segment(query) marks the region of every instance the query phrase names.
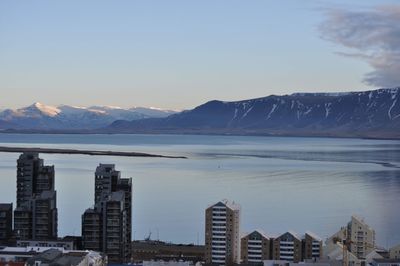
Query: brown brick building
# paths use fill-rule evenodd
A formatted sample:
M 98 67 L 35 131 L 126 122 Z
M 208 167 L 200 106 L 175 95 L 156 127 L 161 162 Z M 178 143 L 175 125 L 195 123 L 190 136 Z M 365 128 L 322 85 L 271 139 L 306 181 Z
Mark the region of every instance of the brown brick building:
M 302 240 L 296 233 L 292 232 L 286 232 L 273 240 L 273 260 L 284 260 L 294 262 L 296 263 L 302 261 Z
M 272 245 L 271 238 L 266 235 L 266 234 L 259 230 L 256 230 L 248 234 L 241 238 L 241 257 L 242 263 L 249 264 L 257 263 L 261 263 L 265 260 L 271 259 L 272 255 Z

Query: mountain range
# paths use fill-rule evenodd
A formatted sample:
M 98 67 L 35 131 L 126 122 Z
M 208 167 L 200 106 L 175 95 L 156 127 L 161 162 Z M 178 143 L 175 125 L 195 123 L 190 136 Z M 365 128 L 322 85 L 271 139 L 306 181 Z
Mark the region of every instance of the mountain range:
M 80 107 L 65 105 L 54 107 L 37 102 L 27 107 L 16 109 L 7 109 L 0 112 L 0 129 L 7 129 L 54 130 L 72 130 L 93 129 L 105 127 L 117 120 L 125 119 L 130 121 L 139 119 L 152 118 L 161 118 L 175 113 L 174 111 L 164 110 L 153 108 L 133 107 L 135 108 L 124 109 L 119 107 L 105 106 Z
M 213 100 L 189 110 L 178 112 L 147 108 L 134 108 L 126 109 L 115 107 L 94 106 L 85 108 L 63 105 L 56 107 L 36 103 L 30 106 L 14 110 L 8 109 L 0 112 L 0 128 L 5 132 L 18 132 L 105 133 L 156 133 L 179 134 L 222 134 L 255 135 L 310 136 L 391 138 L 400 139 L 400 88 L 391 88 L 359 92 L 337 93 L 296 93 L 282 96 L 272 95 L 260 98 L 230 102 Z
M 117 132 L 132 133 L 179 133 L 267 135 L 359 137 L 384 138 L 400 138 L 400 88 L 393 88 L 359 92 L 339 93 L 298 93 L 280 96 L 273 95 L 266 97 L 241 101 L 228 102 L 222 101 L 210 101 L 191 110 L 171 115 L 165 118 L 155 118 L 132 121 L 116 121 L 105 129 L 109 133 Z

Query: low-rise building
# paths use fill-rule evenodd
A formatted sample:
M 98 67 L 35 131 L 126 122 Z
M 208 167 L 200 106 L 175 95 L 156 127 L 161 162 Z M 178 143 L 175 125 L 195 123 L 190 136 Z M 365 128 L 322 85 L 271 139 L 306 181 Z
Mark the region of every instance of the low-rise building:
M 389 249 L 389 255 L 390 259 L 400 259 L 400 244 L 398 245 L 397 245 Z
M 324 247 L 323 256 L 324 259 L 334 261 L 339 261 L 343 264 L 343 246 L 342 242 L 336 242 L 328 241 Z M 347 250 L 346 255 L 347 262 L 349 266 L 361 266 L 363 262 L 364 261 L 360 259 L 354 254 Z
M 69 236 L 55 240 L 17 240 L 17 247 L 47 247 L 62 248 L 66 250 L 78 250 L 82 248 L 81 245 L 81 237 L 76 237 Z
M 365 265 L 369 265 L 371 264 L 373 260 L 378 259 L 383 259 L 384 257 L 378 253 L 378 252 L 374 250 L 375 251 L 373 251 L 366 255 L 365 260 Z
M 28 259 L 25 266 L 39 266 L 43 264 L 45 266 L 103 266 L 107 265 L 107 260 L 100 253 L 91 251 L 71 251 L 67 253 L 61 251 L 57 249 L 49 249 Z
M 49 247 L 1 247 L 0 250 L 0 261 L 3 262 L 24 262 L 24 263 L 31 257 L 41 253 L 50 249 Z M 63 250 L 62 248 L 58 248 L 58 250 Z
M 373 266 L 400 266 L 400 259 L 374 259 L 371 264 Z
M 107 265 L 107 257 L 98 252 L 77 250 L 66 250 L 62 248 L 42 247 L 2 247 L 0 250 L 0 263 L 7 265 L 20 264 L 36 266 L 44 265 L 63 266 L 103 266 Z
M 193 264 L 199 262 L 204 261 L 204 256 L 205 248 L 203 245 L 183 244 L 178 244 L 166 243 L 161 241 L 151 240 L 137 240 L 132 242 L 132 258 L 134 263 L 140 263 L 144 261 L 181 261 L 179 260 L 193 262 Z

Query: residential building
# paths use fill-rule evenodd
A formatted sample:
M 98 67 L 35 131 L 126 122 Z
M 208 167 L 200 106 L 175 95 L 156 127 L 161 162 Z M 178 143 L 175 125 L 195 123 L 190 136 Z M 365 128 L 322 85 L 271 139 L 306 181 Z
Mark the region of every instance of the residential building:
M 82 249 L 81 244 L 80 245 L 81 240 L 80 237 L 77 237 L 67 236 L 65 237 L 60 239 L 54 240 L 18 240 L 16 244 L 17 247 L 37 247 L 62 248 L 65 250 L 78 250 Z
M 265 233 L 260 230 L 256 230 L 248 234 L 247 234 L 241 238 L 241 257 L 242 263 L 249 264 L 255 263 L 256 264 L 262 263 L 265 260 L 270 260 L 272 257 L 272 249 L 271 238 L 266 235 Z
M 124 253 L 127 261 L 131 256 L 130 247 L 132 240 L 131 236 L 132 236 L 132 178 L 121 178 L 121 174 L 120 171 L 115 170 L 115 164 L 101 164 L 96 168 L 95 177 L 95 204 L 98 204 L 105 197 L 113 192 L 120 191 L 124 191 L 124 209 L 126 218 L 124 232 Z
M 132 225 L 131 221 L 132 195 L 132 183 L 131 178 L 121 178 L 120 172 L 115 170 L 115 165 L 111 164 L 101 164 L 96 168 L 95 177 L 95 203 L 94 207 L 86 210 L 82 216 L 82 242 L 85 249 L 100 251 L 106 253 L 109 261 L 115 263 L 130 262 L 131 258 L 131 230 Z
M 350 222 L 348 223 L 346 227 L 342 227 L 339 231 L 330 237 L 327 241 L 327 243 L 332 242 L 341 242 L 345 241 L 349 252 L 353 253 L 357 258 L 361 259 L 365 259 L 366 255 L 375 249 L 375 232 L 370 226 L 365 223 L 363 219 L 353 215 Z
M 302 240 L 296 233 L 289 231 L 274 239 L 273 242 L 273 260 L 284 260 L 292 262 L 300 262 L 302 259 Z
M 102 222 L 103 220 L 101 211 L 92 208 L 86 210 L 82 216 L 82 242 L 84 249 L 92 250 L 101 251 L 103 250 L 103 246 L 102 241 L 103 241 L 102 234 L 103 229 Z
M 325 246 L 324 247 L 323 255 L 323 259 L 333 261 L 340 261 L 343 266 L 343 260 L 344 256 L 343 252 L 344 251 L 343 244 L 343 243 L 339 241 L 335 242 L 331 241 L 327 241 Z M 352 253 L 348 251 L 345 254 L 346 260 L 346 264 L 350 266 L 360 266 L 363 264 L 363 260 L 358 258 L 357 256 Z
M 36 265 L 54 265 L 63 266 L 61 265 L 70 266 L 74 265 L 85 266 L 103 266 L 107 265 L 107 257 L 98 252 L 78 250 L 66 250 L 62 248 L 48 247 L 29 247 L 0 247 L 0 265 Z M 76 258 L 74 257 L 80 257 L 80 259 Z
M 374 261 L 372 260 L 379 259 L 383 259 L 384 257 L 376 251 L 375 250 L 366 255 L 365 259 L 363 260 L 365 264 L 365 265 L 369 265 Z
M 397 245 L 389 249 L 389 257 L 392 259 L 400 259 L 400 244 L 398 245 Z
M 57 213 L 55 183 L 55 175 L 54 166 L 45 166 L 43 160 L 39 158 L 38 153 L 26 152 L 21 155 L 17 161 L 17 205 L 14 214 L 14 229 L 16 233 L 17 240 L 42 240 L 57 239 L 57 230 L 58 226 Z
M 400 266 L 400 259 L 374 259 L 371 264 L 373 266 Z
M 322 246 L 323 242 L 321 238 L 315 234 L 309 231 L 307 231 L 303 239 L 303 244 L 302 248 L 303 252 L 302 260 L 321 258 L 322 256 Z
M 210 264 L 227 265 L 237 264 L 240 263 L 240 206 L 233 202 L 227 200 L 223 200 L 207 208 L 205 212 L 205 261 Z
M 350 244 L 350 251 L 355 254 L 359 258 L 365 258 L 367 254 L 374 250 L 375 246 L 375 231 L 360 218 L 352 215 L 351 220 L 348 224 L 347 229 L 347 239 Z
M 60 266 L 107 266 L 107 259 L 98 252 L 88 251 L 76 251 L 64 252 L 61 250 L 52 248 L 47 250 L 43 252 L 28 258 L 25 264 L 27 266 L 49 265 Z
M 3 245 L 7 244 L 11 241 L 12 235 L 12 208 L 12 203 L 3 203 L 1 204 L 0 205 L 0 245 Z

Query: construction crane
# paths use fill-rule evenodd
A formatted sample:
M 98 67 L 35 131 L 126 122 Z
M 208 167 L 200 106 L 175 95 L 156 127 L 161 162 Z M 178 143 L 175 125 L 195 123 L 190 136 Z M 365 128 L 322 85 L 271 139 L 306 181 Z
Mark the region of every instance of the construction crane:
M 151 239 L 152 232 L 150 230 L 148 236 L 143 239 L 146 241 L 150 241 Z

